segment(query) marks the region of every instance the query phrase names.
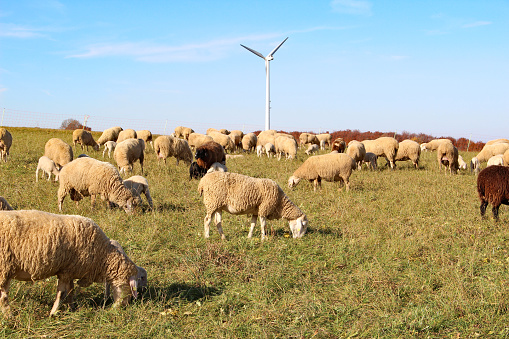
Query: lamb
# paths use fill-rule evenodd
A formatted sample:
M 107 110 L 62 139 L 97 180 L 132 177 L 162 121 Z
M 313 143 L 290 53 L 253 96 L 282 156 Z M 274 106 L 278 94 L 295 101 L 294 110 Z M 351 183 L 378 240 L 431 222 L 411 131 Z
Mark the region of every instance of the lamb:
M 448 166 L 450 174 L 456 174 L 459 168 L 458 157 L 458 151 L 456 147 L 451 142 L 447 143 L 448 142 L 443 142 L 438 146 L 437 151 L 437 158 L 440 168 L 443 163 L 447 168 Z
M 287 159 L 296 159 L 297 155 L 297 150 L 298 146 L 296 141 L 292 138 L 289 138 L 285 136 L 279 136 L 275 138 L 274 147 L 275 145 L 275 150 L 278 156 L 278 160 L 280 160 L 282 156 L 282 154 L 285 154 Z
M 310 155 L 319 151 L 319 149 L 318 145 L 314 144 L 310 144 L 308 147 L 308 149 L 304 152 L 308 155 Z
M 41 170 L 48 175 L 48 181 L 50 180 L 51 174 L 55 174 L 55 181 L 58 181 L 59 173 L 60 171 L 52 160 L 46 156 L 42 156 L 39 158 L 38 165 L 36 171 L 36 182 L 38 182 L 38 177 L 39 170 Z
M 465 170 L 467 168 L 467 164 L 466 163 L 463 159 L 461 155 L 458 155 L 458 161 L 459 169 L 461 169 Z
M 332 137 L 329 133 L 321 133 L 323 134 L 319 134 L 316 136 L 320 143 L 320 148 L 321 150 L 325 150 L 325 146 L 329 146 L 331 145 Z
M 153 204 L 149 189 L 149 187 L 147 179 L 141 176 L 137 175 L 124 180 L 123 182 L 124 186 L 130 190 L 135 196 L 139 196 L 141 201 L 141 194 L 142 192 L 145 196 L 151 209 L 153 209 Z
M 79 158 L 71 162 L 62 168 L 59 175 L 60 185 L 58 191 L 58 202 L 59 210 L 62 211 L 62 205 L 65 197 L 70 194 L 71 200 L 78 202 L 85 196 L 91 196 L 93 206 L 96 194 L 111 203 L 115 203 L 121 207 L 128 213 L 132 212 L 135 207 L 141 203 L 141 199 L 133 195 L 131 191 L 125 187 L 119 173 L 115 167 L 108 162 L 102 162 L 93 158 Z
M 78 142 L 81 146 L 82 151 L 85 145 L 88 152 L 88 146 L 92 146 L 92 148 L 96 151 L 98 151 L 100 146 L 97 144 L 92 135 L 89 131 L 82 129 L 77 129 L 73 131 L 73 135 L 72 135 L 74 147 L 76 150 L 76 145 Z
M 377 168 L 377 158 L 378 158 L 376 154 L 370 152 L 366 152 L 363 162 L 364 163 L 366 163 L 368 167 L 372 170 L 376 170 Z
M 203 134 L 197 133 L 191 133 L 188 138 L 188 142 L 189 146 L 195 149 L 208 142 L 213 141 L 212 137 Z
M 504 165 L 503 154 L 500 154 L 493 156 L 489 159 L 487 163 L 487 167 L 490 166 L 497 165 L 502 166 Z
M 140 139 L 144 140 L 145 144 L 150 144 L 151 147 L 154 148 L 153 141 L 153 137 L 152 133 L 148 130 L 138 130 L 140 131 L 136 131 L 137 138 Z
M 199 166 L 205 170 L 208 170 L 213 163 L 217 162 L 225 164 L 226 158 L 224 150 L 221 145 L 214 141 L 209 142 L 204 144 L 196 149 L 195 157 Z
M 349 142 L 348 147 L 346 150 L 346 154 L 352 158 L 355 162 L 357 166 L 356 166 L 359 171 L 362 167 L 362 164 L 365 158 L 366 152 L 367 154 L 364 144 L 358 141 L 354 140 L 353 140 Z
M 212 132 L 208 135 L 214 139 L 212 140 L 223 146 L 224 150 L 227 151 L 233 152 L 235 149 L 235 145 L 231 138 L 229 136 L 219 132 Z
M 174 133 L 175 131 L 175 136 L 179 138 L 182 138 L 189 141 L 189 137 L 191 133 L 194 133 L 194 130 L 188 127 L 180 126 L 179 126 L 175 128 Z
M 371 152 L 377 155 L 377 156 L 381 156 L 385 157 L 390 165 L 391 169 L 395 169 L 395 160 L 398 150 L 399 146 L 398 142 L 395 138 L 391 137 L 381 137 L 374 140 L 365 140 L 361 142 L 365 145 L 366 152 Z
M 261 157 L 263 154 L 265 150 L 263 145 L 257 145 L 256 148 L 256 152 L 258 157 Z
M 13 210 L 13 208 L 11 206 L 3 196 L 0 196 L 0 210 Z
M 206 173 L 210 173 L 218 171 L 223 172 L 227 172 L 227 167 L 223 164 L 216 162 L 211 165 L 211 166 L 207 171 Z
M 141 172 L 143 175 L 143 170 L 144 154 L 145 144 L 143 140 L 139 139 L 128 139 L 118 143 L 115 149 L 114 154 L 114 158 L 117 163 L 120 173 L 127 172 L 127 171 L 132 172 L 133 170 L 133 163 L 139 160 L 141 168 Z
M 111 152 L 115 150 L 117 143 L 114 141 L 106 141 L 108 142 L 104 143 L 103 158 L 104 158 L 106 150 L 107 152 L 108 150 L 108 157 L 111 158 Z
M 4 128 L 0 128 L 0 160 L 2 160 L 5 162 L 7 161 L 7 157 L 9 154 L 10 147 L 12 146 L 12 136 L 10 132 L 6 129 Z
M 246 151 L 250 152 L 254 150 L 257 146 L 257 138 L 256 134 L 252 133 L 247 133 L 249 134 L 244 135 L 241 142 L 243 150 Z
M 45 145 L 45 151 L 44 155 L 51 159 L 59 169 L 73 160 L 73 154 L 72 147 L 59 138 L 53 138 L 49 139 Z
M 268 158 L 270 158 L 272 156 L 276 157 L 276 153 L 275 146 L 271 143 L 267 143 L 264 145 L 264 149 L 266 153 Z
M 421 150 L 419 143 L 409 139 L 399 142 L 399 147 L 394 161 L 402 161 L 411 160 L 417 170 L 419 162 Z
M 119 133 L 123 130 L 121 127 L 117 126 L 116 127 L 112 127 L 103 131 L 103 132 L 97 141 L 97 143 L 101 146 L 104 144 L 108 141 L 117 141 Z
M 117 144 L 128 139 L 137 139 L 137 135 L 135 130 L 131 129 L 125 129 L 127 130 L 122 130 L 118 135 L 117 141 L 116 139 Z
M 426 143 L 423 143 L 419 146 L 421 147 L 421 151 L 436 151 L 439 145 L 444 142 L 451 142 L 452 144 L 452 141 L 448 139 L 434 139 Z
M 337 151 L 340 153 L 341 153 L 345 152 L 346 148 L 346 144 L 342 137 L 338 137 L 340 138 L 336 138 L 332 144 L 332 151 Z
M 489 202 L 492 206 L 492 211 L 495 221 L 499 221 L 498 210 L 501 204 L 509 205 L 509 168 L 504 166 L 494 165 L 495 166 L 490 166 L 480 171 L 477 180 L 477 190 L 481 202 L 480 209 L 480 213 L 483 219 Z
M 187 141 L 176 137 L 168 136 L 159 136 L 154 143 L 154 148 L 158 161 L 163 158 L 165 165 L 167 157 L 175 157 L 177 166 L 178 166 L 180 160 L 184 160 L 187 164 L 191 164 L 193 160 L 193 155 L 190 147 Z
M 289 188 L 293 188 L 303 179 L 313 182 L 314 192 L 319 185 L 321 188 L 321 180 L 332 182 L 339 181 L 345 184 L 347 192 L 349 189 L 349 178 L 352 172 L 357 167 L 355 162 L 349 155 L 342 153 L 329 153 L 322 155 L 312 156 L 305 160 L 303 164 L 295 171 L 288 181 Z
M 306 233 L 308 222 L 306 215 L 294 204 L 290 200 L 274 180 L 262 178 L 255 178 L 236 173 L 226 172 L 213 172 L 205 175 L 199 182 L 198 191 L 203 197 L 203 202 L 206 209 L 206 215 L 204 219 L 204 234 L 205 238 L 209 237 L 211 219 L 215 216 L 215 222 L 222 239 L 226 239 L 222 229 L 222 212 L 226 211 L 234 215 L 251 214 L 251 223 L 248 238 L 252 237 L 257 218 L 259 216 L 261 227 L 261 239 L 265 240 L 265 231 L 266 219 L 270 220 L 283 218 L 288 219 L 293 238 L 300 238 Z
M 497 144 L 485 145 L 483 148 L 476 156 L 472 158 L 470 164 L 470 168 L 471 172 L 474 171 L 477 175 L 481 168 L 481 163 L 487 162 L 489 158 L 493 156 L 498 154 L 502 154 L 509 149 L 509 143 L 495 143 Z
M 88 218 L 75 215 L 60 215 L 34 210 L 23 210 L 21 211 L 4 211 L 0 212 L 0 248 L 0 307 L 5 315 L 10 315 L 10 309 L 8 298 L 9 285 L 12 279 L 24 281 L 33 281 L 45 279 L 55 275 L 58 277 L 56 299 L 50 313 L 50 317 L 56 314 L 63 299 L 73 308 L 74 279 L 80 279 L 77 283 L 84 287 L 94 282 L 106 282 L 113 286 L 114 307 L 128 304 L 131 295 L 137 299 L 137 267 L 125 253 L 121 253 L 110 241 L 98 225 Z

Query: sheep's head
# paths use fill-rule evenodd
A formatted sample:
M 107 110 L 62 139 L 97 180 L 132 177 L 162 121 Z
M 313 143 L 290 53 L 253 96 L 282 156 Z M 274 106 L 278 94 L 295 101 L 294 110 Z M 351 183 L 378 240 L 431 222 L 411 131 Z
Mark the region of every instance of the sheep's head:
M 309 222 L 308 221 L 306 215 L 303 214 L 302 216 L 294 220 L 290 220 L 289 223 L 290 228 L 293 236 L 293 238 L 300 238 L 306 233 Z
M 472 157 L 470 164 L 470 168 L 471 172 L 474 171 L 477 175 L 480 171 L 480 163 L 476 156 L 473 159 Z
M 293 176 L 291 176 L 288 181 L 288 187 L 291 188 L 295 187 L 300 181 L 301 179 L 297 177 Z
M 100 146 L 97 144 L 96 143 L 93 147 L 93 148 L 95 151 L 99 151 Z
M 208 154 L 207 150 L 202 148 L 198 148 L 195 154 L 195 158 L 198 159 L 203 159 L 207 158 Z

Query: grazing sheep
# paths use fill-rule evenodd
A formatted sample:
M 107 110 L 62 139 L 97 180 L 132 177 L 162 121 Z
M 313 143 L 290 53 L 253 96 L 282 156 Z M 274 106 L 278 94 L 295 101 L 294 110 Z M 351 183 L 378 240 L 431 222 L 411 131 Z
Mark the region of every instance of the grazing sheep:
M 260 145 L 264 146 L 268 143 L 274 144 L 275 138 L 275 137 L 277 133 L 275 130 L 267 130 L 259 133 L 257 137 L 257 146 Z
M 308 155 L 310 155 L 319 151 L 319 149 L 318 145 L 314 144 L 310 144 L 308 147 L 308 149 L 304 152 Z
M 92 135 L 89 131 L 82 129 L 77 129 L 73 131 L 72 139 L 73 138 L 74 149 L 76 149 L 76 144 L 79 143 L 81 147 L 82 151 L 85 145 L 88 152 L 88 146 L 92 146 L 92 147 L 94 151 L 98 151 L 100 146 L 97 144 Z
M 206 173 L 210 173 L 218 171 L 223 172 L 227 172 L 227 167 L 223 164 L 216 162 L 211 165 L 211 166 L 207 171 Z
M 42 156 L 39 158 L 38 165 L 36 171 L 36 182 L 38 182 L 38 176 L 39 170 L 42 170 L 42 172 L 47 174 L 48 176 L 48 181 L 50 180 L 51 174 L 55 174 L 55 181 L 58 181 L 59 171 L 55 164 L 51 159 L 46 156 Z
M 372 170 L 376 170 L 377 168 L 377 158 L 378 158 L 376 154 L 370 152 L 366 152 L 363 162 L 364 163 Z
M 288 219 L 293 238 L 300 238 L 306 233 L 308 222 L 306 215 L 294 204 L 290 200 L 279 186 L 273 180 L 261 178 L 255 178 L 236 173 L 226 172 L 213 172 L 205 175 L 200 181 L 197 191 L 203 196 L 203 200 L 206 210 L 206 215 L 204 221 L 204 237 L 209 238 L 210 223 L 214 215 L 217 228 L 222 239 L 226 239 L 222 229 L 222 211 L 226 211 L 234 215 L 251 214 L 251 224 L 248 238 L 252 237 L 257 217 L 260 219 L 262 241 L 265 237 L 265 231 L 266 219 L 270 220 L 283 218 Z
M 182 138 L 189 141 L 189 137 L 191 133 L 194 133 L 194 130 L 188 127 L 180 126 L 179 126 L 175 128 L 174 133 L 175 131 L 175 136 L 179 138 Z
M 106 150 L 107 152 L 108 150 L 108 157 L 111 158 L 111 152 L 115 150 L 117 143 L 114 141 L 106 141 L 108 142 L 104 143 L 103 158 L 104 158 Z
M 142 176 L 136 175 L 124 180 L 123 182 L 124 186 L 130 190 L 133 194 L 139 196 L 141 201 L 141 192 L 145 195 L 151 210 L 153 208 L 153 204 L 149 189 L 148 180 Z
M 96 196 L 97 195 L 111 203 L 115 203 L 121 207 L 127 212 L 132 212 L 135 207 L 141 203 L 141 199 L 133 195 L 131 191 L 125 187 L 119 173 L 115 167 L 108 162 L 102 162 L 93 158 L 78 158 L 62 168 L 59 175 L 60 185 L 58 191 L 58 202 L 59 210 L 62 211 L 62 205 L 65 197 L 69 194 L 71 199 L 76 202 L 80 201 L 84 196 L 91 196 L 92 207 Z
M 7 157 L 9 154 L 10 147 L 12 146 L 12 136 L 10 132 L 6 129 L 4 128 L 0 128 L 0 160 L 4 161 L 5 162 L 7 161 Z
M 238 130 L 232 130 L 228 135 L 232 140 L 236 149 L 239 149 L 243 147 L 242 141 L 244 136 L 244 134 L 242 131 Z
M 139 160 L 141 168 L 141 173 L 143 174 L 144 151 L 145 145 L 144 141 L 140 139 L 128 139 L 118 143 L 115 149 L 114 154 L 114 158 L 117 163 L 120 173 L 133 171 L 133 163 Z
M 328 133 L 321 133 L 323 134 L 319 134 L 316 136 L 320 143 L 320 149 L 324 151 L 326 146 L 329 147 L 331 146 L 332 136 Z
M 504 165 L 503 154 L 500 154 L 493 156 L 489 159 L 488 158 L 487 167 L 490 166 L 497 165 L 502 166 Z
M 104 144 L 108 141 L 117 141 L 119 133 L 123 130 L 121 127 L 117 126 L 116 127 L 112 127 L 103 131 L 103 132 L 97 141 L 98 144 L 102 146 Z
M 206 131 L 206 135 L 210 135 L 210 133 L 215 132 L 221 133 L 219 132 L 220 131 L 215 128 L 208 128 Z
M 114 306 L 127 305 L 131 296 L 137 297 L 137 267 L 125 254 L 120 252 L 110 241 L 98 225 L 88 218 L 74 215 L 60 215 L 34 210 L 24 210 L 22 211 L 6 211 L 0 212 L 0 263 L 0 307 L 5 315 L 10 315 L 10 308 L 8 298 L 9 285 L 12 279 L 23 281 L 33 281 L 45 279 L 55 275 L 58 279 L 56 299 L 50 313 L 50 317 L 57 312 L 63 299 L 73 308 L 74 279 L 79 279 L 78 284 L 84 288 L 94 282 L 106 282 L 113 287 Z
M 235 150 L 235 146 L 233 141 L 232 140 L 229 136 L 219 132 L 210 132 L 209 136 L 213 138 L 212 139 L 223 147 L 225 151 L 233 152 Z
M 140 139 L 144 140 L 145 144 L 150 144 L 151 147 L 154 148 L 153 141 L 153 137 L 152 133 L 148 130 L 138 130 L 140 131 L 136 131 L 137 138 Z
M 226 129 L 221 129 L 218 131 L 222 134 L 226 135 L 231 134 L 229 133 L 231 132 Z
M 426 143 L 423 143 L 420 145 L 421 151 L 436 151 L 439 145 L 444 142 L 451 142 L 452 144 L 452 141 L 448 139 L 434 139 Z
M 256 152 L 258 157 L 261 157 L 263 154 L 265 150 L 263 145 L 257 145 L 256 148 Z
M 477 180 L 477 190 L 481 202 L 480 211 L 481 216 L 484 217 L 488 203 L 492 204 L 492 211 L 495 221 L 499 221 L 498 210 L 501 204 L 509 205 L 509 167 L 494 165 L 495 166 L 490 166 L 482 170 L 479 174 Z
M 211 141 L 204 144 L 196 149 L 195 157 L 197 161 L 197 164 L 205 170 L 208 170 L 213 163 L 218 162 L 224 164 L 226 160 L 226 156 L 223 147 L 215 141 Z
M 48 140 L 45 146 L 45 151 L 44 155 L 51 159 L 55 164 L 56 166 L 60 168 L 73 160 L 73 154 L 72 147 L 59 138 L 53 138 Z
M 135 130 L 131 129 L 125 129 L 127 130 L 122 130 L 118 135 L 117 141 L 116 139 L 117 144 L 123 141 L 130 139 L 137 139 L 137 135 Z
M 485 145 L 481 151 L 477 155 L 471 159 L 470 166 L 470 170 L 475 172 L 477 175 L 481 169 L 481 163 L 486 162 L 494 155 L 503 154 L 509 149 L 509 143 L 497 143 L 489 145 Z
M 331 151 L 337 151 L 340 153 L 341 153 L 345 152 L 346 148 L 346 144 L 342 137 L 338 137 L 340 138 L 336 138 L 332 144 L 332 148 Z
M 193 156 L 192 151 L 187 141 L 176 137 L 168 136 L 159 136 L 154 143 L 154 148 L 158 161 L 163 158 L 165 165 L 167 157 L 175 157 L 177 166 L 178 166 L 180 160 L 184 160 L 187 164 L 191 164 L 193 160 Z
M 266 143 L 263 147 L 265 151 L 268 158 L 272 157 L 271 156 L 275 157 L 276 156 L 276 152 L 275 147 L 272 143 Z
M 206 135 L 198 133 L 191 133 L 188 137 L 188 143 L 190 147 L 196 149 L 202 145 L 213 140 L 209 135 Z
M 364 161 L 366 153 L 367 153 L 364 144 L 358 141 L 354 140 L 353 140 L 349 142 L 348 147 L 346 150 L 346 154 L 352 158 L 355 162 L 358 170 L 361 170 L 363 161 Z
M 252 133 L 247 133 L 249 134 L 244 135 L 241 142 L 242 143 L 242 147 L 244 151 L 248 151 L 249 152 L 254 151 L 257 146 L 257 138 L 256 134 Z
M 366 152 L 372 152 L 378 156 L 382 156 L 386 158 L 390 165 L 391 169 L 395 169 L 395 160 L 398 150 L 399 146 L 398 142 L 395 138 L 391 137 L 381 137 L 374 140 L 366 140 L 362 141 L 365 147 Z
M 438 146 L 437 151 L 437 158 L 440 168 L 443 163 L 445 167 L 448 167 L 451 174 L 456 174 L 459 168 L 458 159 L 458 151 L 456 147 L 451 143 L 443 142 Z
M 319 145 L 319 141 L 316 135 L 309 133 L 308 133 L 305 132 L 300 134 L 299 139 L 300 145 L 313 144 Z
M 189 168 L 190 180 L 194 178 L 197 179 L 201 178 L 202 177 L 207 173 L 207 169 L 201 168 L 195 160 L 194 162 L 192 162 Z
M 345 184 L 347 190 L 349 190 L 349 178 L 356 165 L 355 161 L 349 156 L 343 153 L 330 153 L 322 155 L 312 156 L 305 160 L 303 164 L 295 171 L 288 181 L 289 188 L 293 188 L 303 179 L 313 182 L 314 192 L 319 185 L 321 188 L 321 179 L 331 182 L 340 181 L 340 190 L 341 188 L 341 183 Z
M 13 210 L 13 209 L 7 201 L 3 196 L 0 196 L 0 210 Z
M 298 146 L 296 141 L 292 138 L 289 138 L 285 136 L 277 136 L 274 143 L 275 150 L 278 156 L 278 160 L 281 160 L 282 155 L 285 154 L 287 160 L 288 159 L 296 159 L 297 157 L 297 150 Z M 266 149 L 267 151 L 267 147 L 265 147 Z
M 421 149 L 420 144 L 412 140 L 408 139 L 399 143 L 399 147 L 394 161 L 402 161 L 411 160 L 415 168 L 418 169 L 418 167 L 420 157 Z
M 466 162 L 463 159 L 461 155 L 458 155 L 458 161 L 459 169 L 461 169 L 466 170 L 467 166 Z

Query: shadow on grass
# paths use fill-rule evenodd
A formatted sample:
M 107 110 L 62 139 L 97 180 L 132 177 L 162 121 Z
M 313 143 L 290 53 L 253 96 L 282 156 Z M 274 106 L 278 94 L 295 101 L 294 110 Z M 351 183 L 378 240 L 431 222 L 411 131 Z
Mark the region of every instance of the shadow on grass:
M 186 208 L 182 206 L 178 206 L 170 203 L 163 203 L 155 207 L 155 211 L 156 210 L 159 212 L 169 211 L 174 212 L 185 212 L 186 210 Z
M 306 233 L 304 237 L 309 234 L 313 234 L 328 235 L 340 238 L 342 234 L 341 230 L 337 229 L 325 228 L 318 228 L 308 227 Z M 267 231 L 267 232 L 270 236 L 279 237 L 285 237 L 285 233 L 287 237 L 292 238 L 292 235 L 289 230 L 285 229 L 270 229 L 270 225 Z

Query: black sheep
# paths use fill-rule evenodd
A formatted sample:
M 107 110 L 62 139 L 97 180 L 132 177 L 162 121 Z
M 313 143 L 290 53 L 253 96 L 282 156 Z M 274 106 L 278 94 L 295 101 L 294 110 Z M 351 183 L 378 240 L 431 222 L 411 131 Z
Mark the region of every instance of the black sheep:
M 488 203 L 492 204 L 492 209 L 494 220 L 499 221 L 498 210 L 501 204 L 509 205 L 509 167 L 494 165 L 486 168 L 479 173 L 477 180 L 477 188 L 480 200 L 481 200 L 480 210 L 481 216 L 484 217 Z
M 198 179 L 202 177 L 206 174 L 206 170 L 199 166 L 196 161 L 190 165 L 189 172 L 190 176 L 190 180 L 194 178 Z

